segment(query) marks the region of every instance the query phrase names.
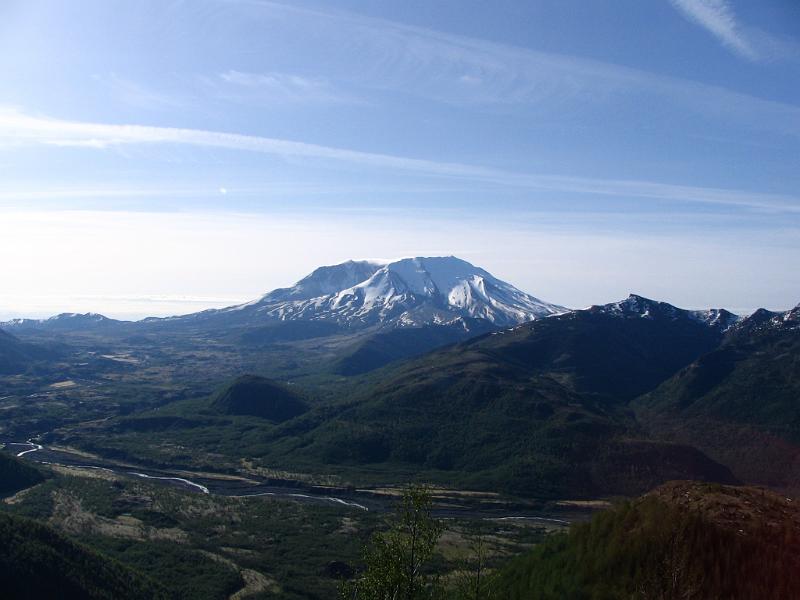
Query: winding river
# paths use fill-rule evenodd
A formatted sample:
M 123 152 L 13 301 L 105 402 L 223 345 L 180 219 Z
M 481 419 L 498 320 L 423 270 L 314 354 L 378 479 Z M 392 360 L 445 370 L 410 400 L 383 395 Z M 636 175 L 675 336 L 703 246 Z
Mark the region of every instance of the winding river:
M 394 498 L 365 489 L 357 490 L 319 486 L 293 480 L 270 479 L 256 476 L 237 477 L 173 470 L 157 469 L 122 463 L 102 458 L 87 459 L 85 455 L 61 449 L 49 448 L 31 438 L 25 442 L 5 442 L 5 449 L 18 457 L 35 463 L 79 469 L 103 470 L 122 477 L 144 479 L 157 484 L 177 487 L 198 493 L 236 498 L 271 497 L 299 502 L 338 506 L 346 510 L 375 511 L 382 512 L 391 510 L 395 502 Z M 566 525 L 575 520 L 583 520 L 584 515 L 543 513 L 519 503 L 499 504 L 495 502 L 483 503 L 479 500 L 471 499 L 448 498 L 445 504 L 435 507 L 434 512 L 439 518 L 457 518 L 536 521 L 556 525 Z

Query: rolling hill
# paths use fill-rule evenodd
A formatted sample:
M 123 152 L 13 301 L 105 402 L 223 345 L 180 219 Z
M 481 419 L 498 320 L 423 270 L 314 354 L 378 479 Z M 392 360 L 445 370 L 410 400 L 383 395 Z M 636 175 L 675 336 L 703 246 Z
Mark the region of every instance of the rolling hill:
M 672 482 L 635 501 L 623 504 L 597 515 L 591 522 L 574 526 L 570 532 L 550 539 L 525 556 L 517 559 L 500 572 L 496 585 L 498 596 L 510 600 L 581 598 L 624 600 L 631 598 L 680 598 L 691 599 L 724 598 L 734 600 L 777 600 L 800 597 L 800 511 L 791 499 L 758 488 L 721 486 L 686 482 Z
M 307 411 L 308 407 L 302 396 L 287 386 L 266 378 L 250 375 L 246 375 L 238 378 L 217 392 L 210 405 L 212 410 L 218 414 L 232 416 L 250 416 L 262 418 L 274 422 L 283 422 L 301 415 Z

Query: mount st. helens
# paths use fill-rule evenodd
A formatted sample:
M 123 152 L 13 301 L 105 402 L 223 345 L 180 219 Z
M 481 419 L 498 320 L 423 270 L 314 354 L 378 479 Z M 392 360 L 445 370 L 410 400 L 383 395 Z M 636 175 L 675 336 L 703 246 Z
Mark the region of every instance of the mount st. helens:
M 514 325 L 541 317 L 564 312 L 565 308 L 542 301 L 498 279 L 486 271 L 453 256 L 408 258 L 385 264 L 368 261 L 349 261 L 338 265 L 319 268 L 290 288 L 278 289 L 253 302 L 218 310 L 212 310 L 169 320 L 188 321 L 225 322 L 231 324 L 253 324 L 270 320 L 293 321 L 326 321 L 351 329 L 373 326 L 403 326 L 442 325 L 465 319 L 481 319 L 499 327 Z

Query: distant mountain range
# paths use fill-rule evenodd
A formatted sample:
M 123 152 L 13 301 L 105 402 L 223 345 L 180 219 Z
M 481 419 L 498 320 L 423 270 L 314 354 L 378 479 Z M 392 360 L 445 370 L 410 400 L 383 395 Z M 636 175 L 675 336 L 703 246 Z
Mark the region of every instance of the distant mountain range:
M 94 313 L 62 313 L 45 319 L 35 319 L 19 318 L 0 323 L 0 326 L 10 329 L 24 330 L 29 329 L 44 329 L 52 331 L 71 331 L 83 329 L 92 329 L 100 327 L 114 326 L 125 322 L 112 319 L 100 314 Z
M 264 340 L 290 341 L 368 328 L 387 329 L 402 327 L 413 328 L 434 325 L 450 325 L 469 332 L 483 333 L 489 330 L 510 327 L 545 317 L 567 313 L 570 309 L 538 299 L 495 277 L 486 271 L 455 256 L 407 258 L 391 262 L 353 261 L 318 268 L 291 287 L 276 289 L 253 301 L 220 309 L 212 309 L 186 315 L 162 318 L 153 317 L 134 322 L 115 320 L 96 313 L 64 313 L 45 319 L 15 319 L 0 323 L 0 327 L 9 331 L 40 330 L 52 331 L 107 330 L 123 327 L 178 327 L 182 325 L 212 329 L 249 329 L 264 326 Z M 725 331 L 744 319 L 724 309 L 687 311 L 632 295 L 625 300 L 589 310 L 648 316 L 641 303 L 645 301 L 657 316 L 673 312 L 707 323 Z M 750 328 L 761 322 L 783 318 L 784 314 L 760 309 L 746 319 Z M 251 341 L 258 341 L 258 333 L 250 335 Z M 281 331 L 280 325 L 293 324 Z

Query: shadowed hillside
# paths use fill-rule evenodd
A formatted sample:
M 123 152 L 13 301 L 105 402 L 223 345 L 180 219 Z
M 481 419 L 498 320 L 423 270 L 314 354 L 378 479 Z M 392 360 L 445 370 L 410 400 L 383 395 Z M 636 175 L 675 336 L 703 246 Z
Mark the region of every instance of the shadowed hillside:
M 14 336 L 0 329 L 0 375 L 13 374 L 23 372 L 38 361 L 56 358 L 58 353 L 52 349 L 38 346 L 33 344 L 23 342 Z
M 596 516 L 590 523 L 573 526 L 571 532 L 550 539 L 528 555 L 515 560 L 501 572 L 498 597 L 514 600 L 540 600 L 570 598 L 590 598 L 613 600 L 672 598 L 690 600 L 717 598 L 748 600 L 777 600 L 800 597 L 800 511 L 791 500 L 758 488 L 742 488 L 686 482 L 672 482 L 633 502 L 623 504 Z
M 356 345 L 355 349 L 338 360 L 334 367 L 335 372 L 342 375 L 357 375 L 377 369 L 397 360 L 415 357 L 443 346 L 463 341 L 496 329 L 490 322 L 480 319 L 461 318 L 447 325 L 431 325 L 420 327 L 397 328 L 376 333 Z
M 639 418 L 653 433 L 664 439 L 693 444 L 716 460 L 730 467 L 736 476 L 746 481 L 794 490 L 798 489 L 800 478 L 800 317 L 800 309 L 784 313 L 759 311 L 731 331 L 723 345 L 687 366 L 635 404 Z
M 168 597 L 157 586 L 139 575 L 81 545 L 74 543 L 49 527 L 24 519 L 0 513 L 0 589 L 3 597 L 18 600 L 39 600 L 45 598 L 57 598 L 67 600 L 149 600 Z
M 308 409 L 302 397 L 287 386 L 265 378 L 251 375 L 247 375 L 238 378 L 217 393 L 211 404 L 212 409 L 223 415 L 254 416 L 276 422 L 282 422 L 303 414 Z
M 12 494 L 20 490 L 36 484 L 44 480 L 42 473 L 38 470 L 10 456 L 0 453 L 0 495 Z

